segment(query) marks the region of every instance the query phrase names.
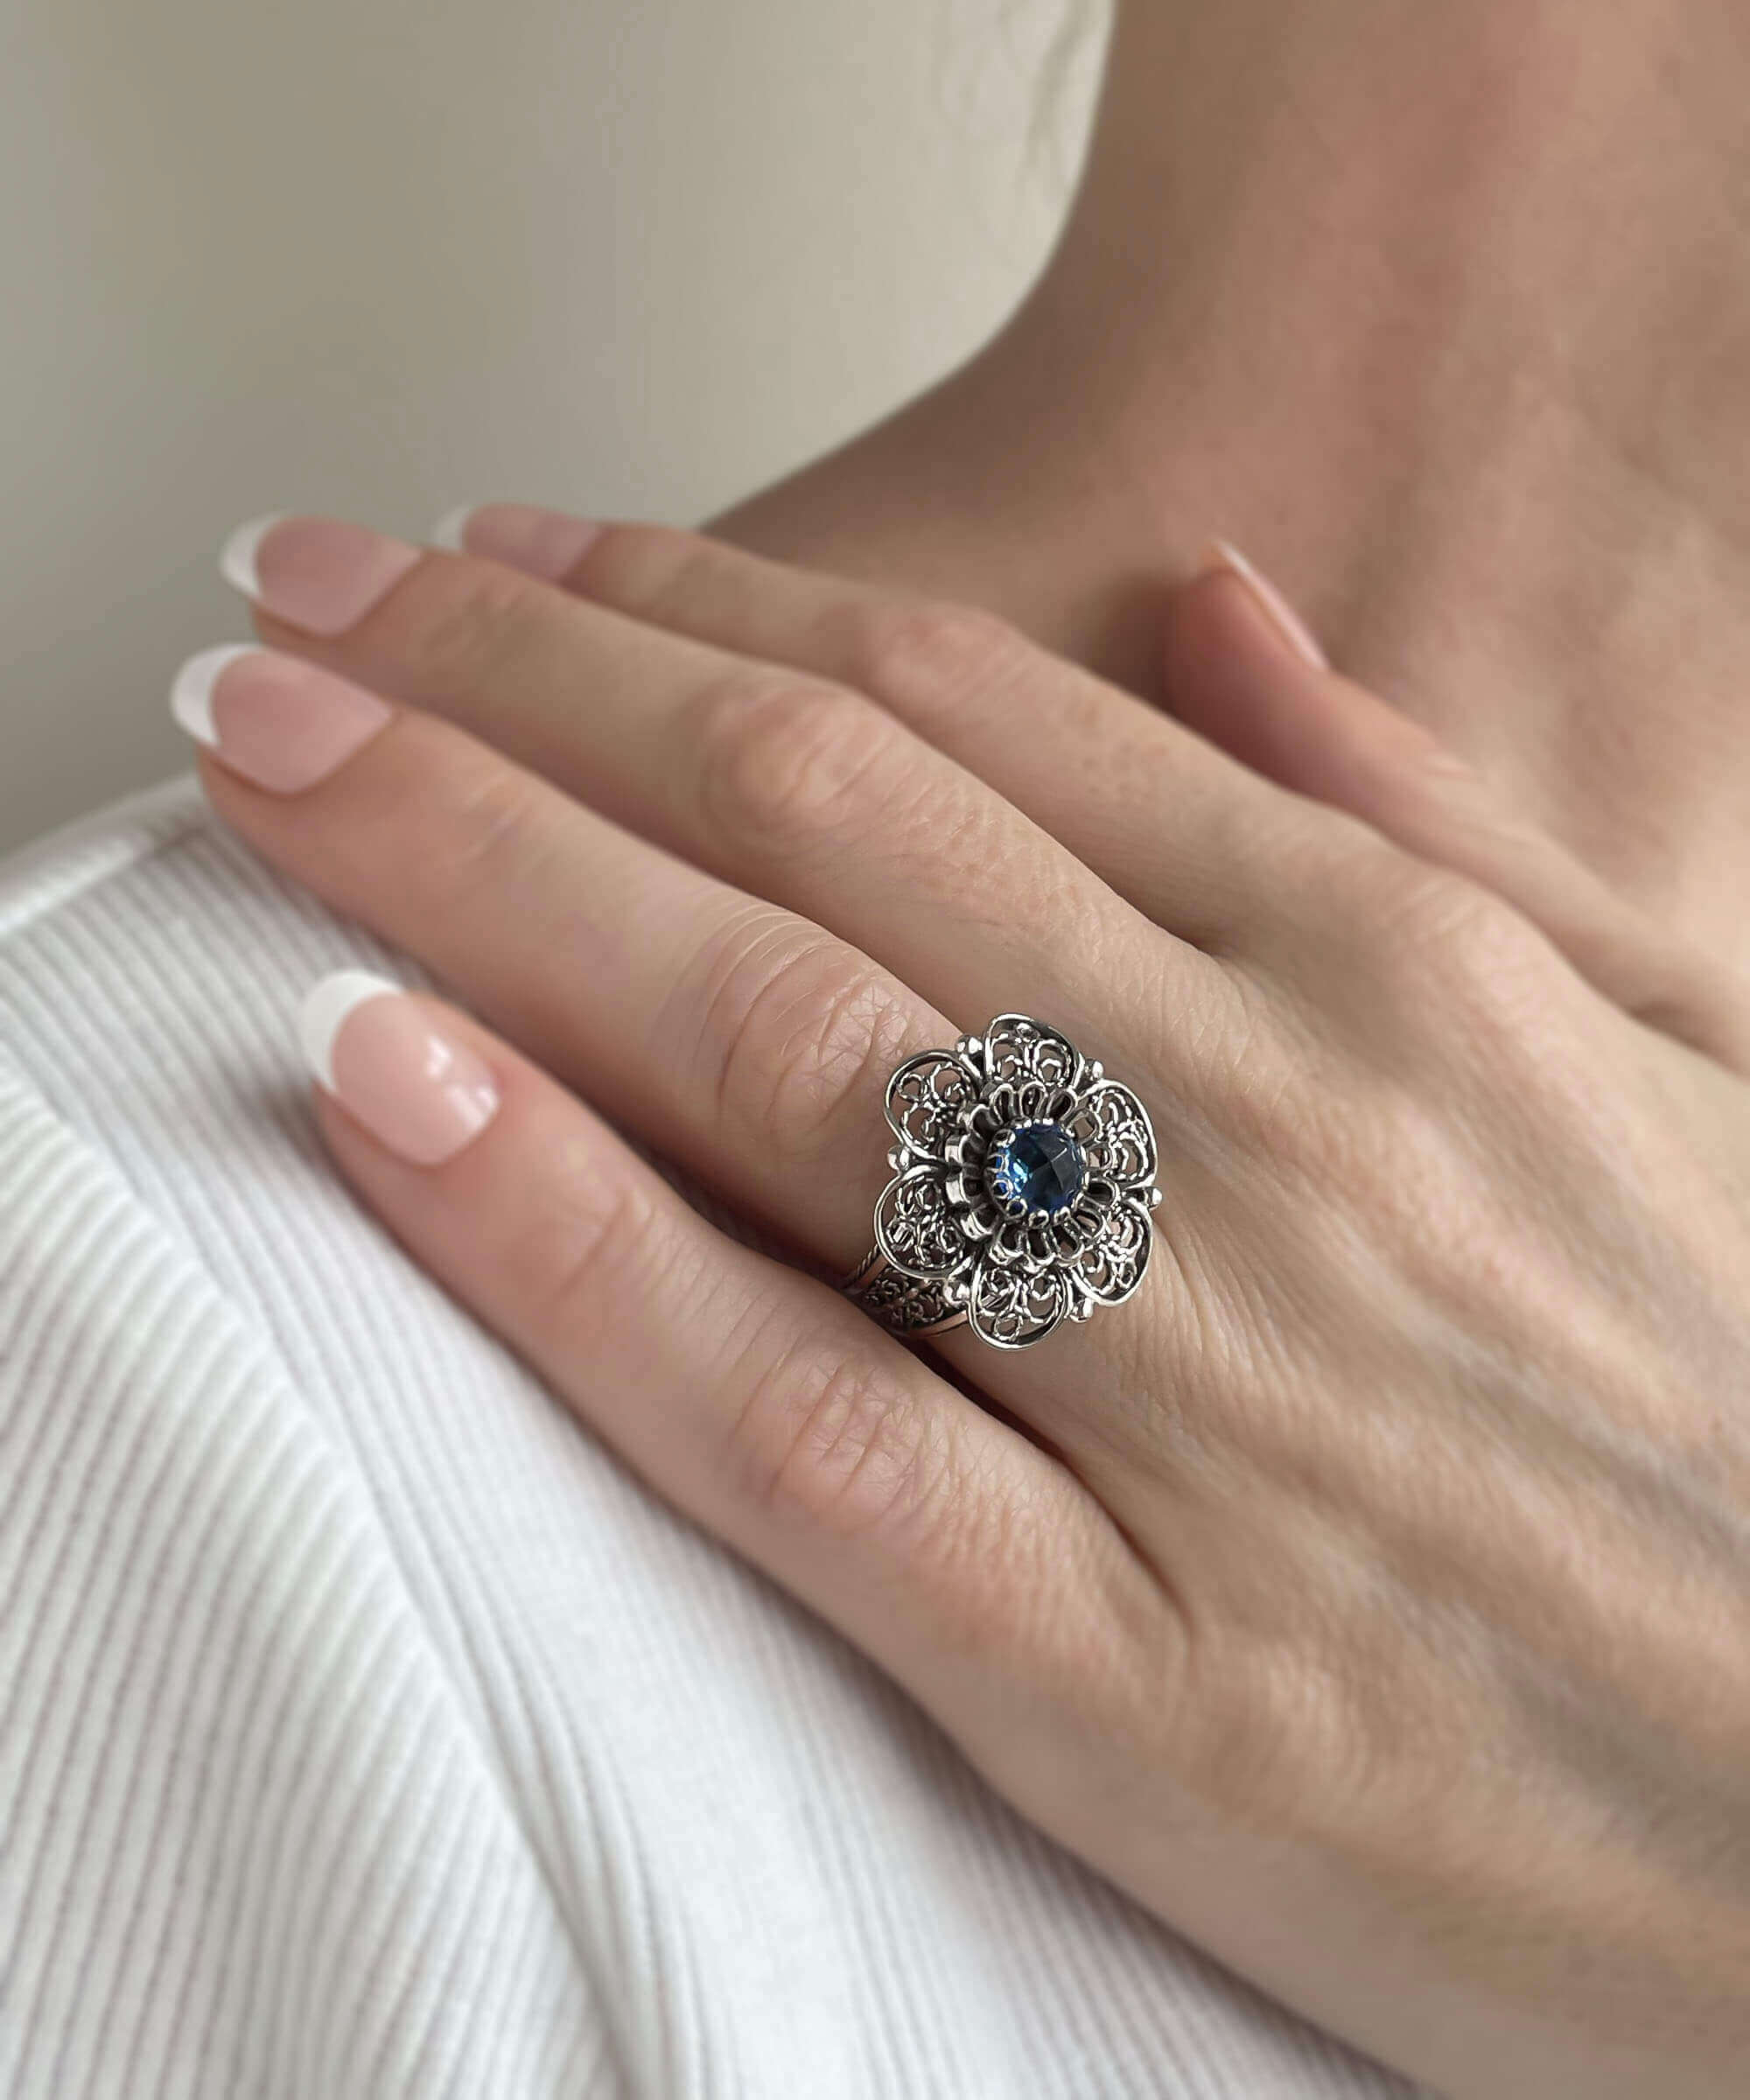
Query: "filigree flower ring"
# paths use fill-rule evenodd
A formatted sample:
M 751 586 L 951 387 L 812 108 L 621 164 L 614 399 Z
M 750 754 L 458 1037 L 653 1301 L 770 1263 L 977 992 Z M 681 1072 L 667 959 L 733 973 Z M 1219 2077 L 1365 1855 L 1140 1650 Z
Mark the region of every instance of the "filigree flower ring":
M 906 1060 L 891 1074 L 885 1110 L 899 1142 L 887 1156 L 895 1172 L 875 1207 L 875 1245 L 844 1288 L 895 1333 L 919 1337 L 967 1324 L 987 1343 L 1009 1349 L 1034 1344 L 1064 1321 L 1086 1321 L 1098 1306 L 1121 1304 L 1140 1286 L 1151 1250 L 1158 1154 L 1150 1116 L 1135 1094 L 1084 1058 L 1061 1032 L 1027 1015 L 999 1015 L 983 1035 L 962 1037 L 952 1051 L 930 1051 Z

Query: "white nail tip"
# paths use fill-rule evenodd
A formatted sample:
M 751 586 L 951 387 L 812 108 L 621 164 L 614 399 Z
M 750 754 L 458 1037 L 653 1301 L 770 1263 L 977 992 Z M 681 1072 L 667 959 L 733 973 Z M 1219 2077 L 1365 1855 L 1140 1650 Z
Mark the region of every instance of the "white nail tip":
M 219 566 L 224 579 L 251 600 L 258 600 L 262 592 L 257 567 L 257 552 L 266 533 L 288 513 L 274 512 L 240 525 L 230 533 L 221 549 Z
M 342 970 L 318 981 L 308 992 L 298 1014 L 298 1031 L 301 1049 L 310 1070 L 331 1095 L 335 1089 L 332 1053 L 341 1026 L 357 1007 L 372 998 L 399 993 L 404 989 L 388 978 L 360 970 Z
M 181 666 L 172 683 L 170 700 L 172 715 L 183 730 L 198 742 L 210 748 L 217 748 L 219 742 L 213 713 L 213 694 L 218 680 L 225 669 L 240 657 L 262 653 L 254 644 L 215 645 L 194 654 Z
M 435 547 L 459 553 L 466 551 L 463 536 L 463 529 L 475 506 L 466 504 L 457 506 L 443 514 L 432 528 L 429 542 Z

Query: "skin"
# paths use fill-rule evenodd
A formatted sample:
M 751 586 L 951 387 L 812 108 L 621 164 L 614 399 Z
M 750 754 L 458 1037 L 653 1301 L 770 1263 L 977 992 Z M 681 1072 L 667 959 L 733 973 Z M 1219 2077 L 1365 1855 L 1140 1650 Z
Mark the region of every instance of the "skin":
M 1750 2056 L 1750 1569 L 1742 1512 L 1750 1487 L 1750 1089 L 1740 1070 L 1624 1012 L 1501 892 L 1272 782 L 983 609 L 874 591 L 658 526 L 617 524 L 557 586 L 471 556 L 426 553 L 348 630 L 315 637 L 258 614 L 265 638 L 388 704 L 368 739 L 300 793 L 270 793 L 224 769 L 239 704 L 219 692 L 220 758 L 202 765 L 214 808 L 271 861 L 453 984 L 467 1014 L 421 1001 L 431 1026 L 482 1061 L 500 1105 L 450 1158 L 409 1161 L 326 1096 L 321 1123 L 340 1168 L 400 1239 L 662 1493 L 769 1572 L 892 1672 L 1021 1812 L 1236 1969 L 1359 2046 L 1462 2100 L 1721 2094 Z M 882 1180 L 883 1087 L 896 1063 L 1013 1007 L 1048 1016 L 1152 1106 L 1165 1158 L 1153 1262 L 1134 1299 L 1014 1354 L 952 1333 L 928 1356 L 889 1337 L 822 1280 L 859 1256 Z M 1194 585 L 1173 625 L 1212 672 L 1293 695 L 1313 673 L 1225 573 Z M 676 1158 L 796 1253 L 794 1265 L 740 1245 L 700 1218 L 609 1126 Z M 293 519 L 267 536 L 261 564 L 309 571 L 329 525 Z
M 1056 652 L 1170 705 L 1159 652 L 1160 580 L 1186 575 L 1212 531 L 1237 542 L 1288 591 L 1342 668 L 1478 766 L 1501 802 L 1575 853 L 1622 898 L 1703 944 L 1713 964 L 1750 969 L 1750 741 L 1742 733 L 1743 666 L 1750 660 L 1750 272 L 1743 265 L 1750 196 L 1750 25 L 1732 0 L 1474 0 L 1434 10 L 1412 0 L 1123 0 L 1083 178 L 1054 253 L 1010 322 L 960 368 L 866 433 L 707 522 L 712 534 L 779 558 L 990 606 Z
M 1088 177 L 1052 269 L 996 344 L 880 429 L 693 535 L 617 525 L 556 586 L 474 557 L 429 554 L 346 633 L 317 637 L 258 613 L 262 639 L 391 703 L 380 733 L 304 793 L 272 795 L 203 760 L 214 807 L 268 858 L 440 972 L 477 1018 L 424 1003 L 494 1074 L 498 1115 L 446 1163 L 410 1166 L 325 1096 L 319 1111 L 339 1166 L 394 1231 L 662 1492 L 791 1587 L 903 1682 L 1022 1812 L 1247 1976 L 1382 2059 L 1465 2100 L 1726 2093 L 1750 2062 L 1750 1572 L 1741 1515 L 1750 1481 L 1750 1120 L 1740 914 L 1746 781 L 1728 715 L 1747 593 L 1726 378 L 1743 318 L 1726 238 L 1745 53 L 1727 10 L 1476 8 L 1447 20 L 1382 0 L 1295 11 L 1243 0 L 1229 10 L 1128 8 Z M 1153 1110 L 1166 1188 L 1149 1278 L 1132 1303 L 1012 1358 L 948 1335 L 935 1361 L 892 1341 L 821 1283 L 866 1246 L 892 1065 L 1014 1006 L 1050 1015 Z M 1267 551 L 1354 680 L 1295 657 L 1230 574 L 1169 593 L 1211 523 Z M 679 1157 L 797 1250 L 791 1268 L 713 1232 L 617 1138 L 604 1116 Z

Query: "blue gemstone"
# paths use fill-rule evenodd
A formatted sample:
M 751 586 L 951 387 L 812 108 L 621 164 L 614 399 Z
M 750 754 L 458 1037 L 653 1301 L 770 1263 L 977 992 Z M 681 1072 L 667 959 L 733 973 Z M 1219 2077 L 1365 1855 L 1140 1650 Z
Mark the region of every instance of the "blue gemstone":
M 1081 1144 L 1055 1122 L 1038 1121 L 1018 1126 L 1004 1134 L 990 1154 L 985 1171 L 986 1185 L 1000 1204 L 1021 1203 L 1026 1208 L 1054 1214 L 1068 1207 L 1082 1191 L 1087 1180 L 1087 1161 Z

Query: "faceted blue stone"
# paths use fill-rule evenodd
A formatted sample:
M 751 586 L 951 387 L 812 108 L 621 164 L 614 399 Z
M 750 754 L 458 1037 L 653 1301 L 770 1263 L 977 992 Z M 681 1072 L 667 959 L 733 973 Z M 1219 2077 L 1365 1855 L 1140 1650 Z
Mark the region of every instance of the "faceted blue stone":
M 1018 1125 L 1002 1135 L 986 1163 L 985 1180 L 991 1193 L 1004 1206 L 1017 1201 L 1029 1209 L 1055 1214 L 1073 1202 L 1086 1183 L 1088 1168 L 1082 1145 L 1060 1124 L 1045 1120 Z

